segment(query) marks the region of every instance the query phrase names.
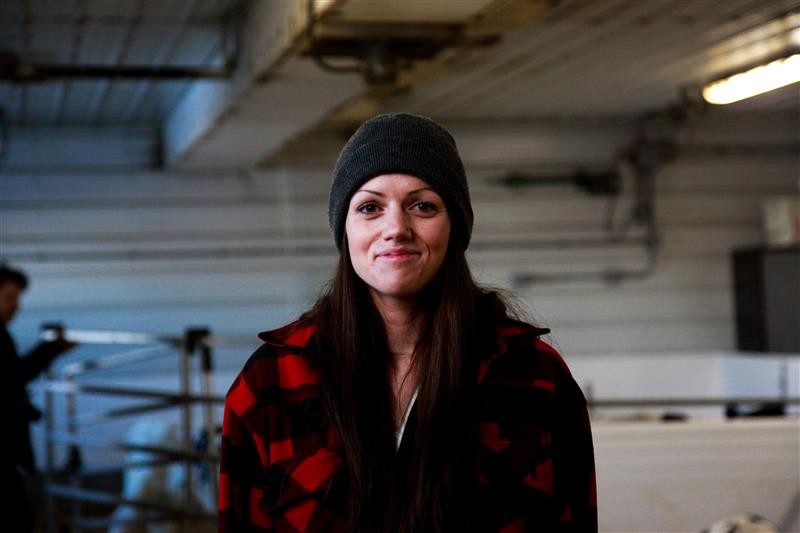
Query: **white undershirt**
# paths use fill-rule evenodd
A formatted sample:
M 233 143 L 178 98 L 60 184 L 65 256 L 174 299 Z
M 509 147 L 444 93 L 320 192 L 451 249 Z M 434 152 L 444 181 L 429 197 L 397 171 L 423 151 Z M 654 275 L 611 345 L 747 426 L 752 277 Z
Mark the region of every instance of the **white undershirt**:
M 412 396 L 407 406 L 400 426 L 396 433 L 396 438 L 397 442 L 396 446 L 398 450 L 400 446 L 402 439 L 403 434 L 412 408 L 418 395 L 419 386 L 414 391 Z

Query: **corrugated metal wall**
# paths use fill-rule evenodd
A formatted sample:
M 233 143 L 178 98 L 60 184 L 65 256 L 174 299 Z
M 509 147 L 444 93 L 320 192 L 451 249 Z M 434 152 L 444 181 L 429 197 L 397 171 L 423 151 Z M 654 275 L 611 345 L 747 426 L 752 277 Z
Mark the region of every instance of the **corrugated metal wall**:
M 151 173 L 91 174 L 81 173 L 7 174 L 3 176 L 2 255 L 23 260 L 18 264 L 30 272 L 33 283 L 14 328 L 22 345 L 32 343 L 39 322 L 57 319 L 74 328 L 140 330 L 179 333 L 188 325 L 208 324 L 215 332 L 251 335 L 291 319 L 313 300 L 336 262 L 325 219 L 329 165 L 292 165 L 245 175 L 180 175 Z M 629 352 L 723 350 L 735 348 L 729 257 L 732 249 L 761 242 L 761 204 L 767 197 L 797 194 L 798 155 L 766 152 L 692 154 L 688 152 L 658 171 L 656 208 L 662 244 L 653 276 L 612 286 L 599 281 L 517 287 L 516 292 L 536 320 L 553 329 L 553 338 L 567 356 Z M 493 132 L 484 133 L 483 156 L 475 154 L 479 130 L 463 135 L 477 220 L 471 259 L 479 280 L 506 288 L 514 275 L 523 272 L 556 272 L 643 264 L 644 250 L 631 248 L 480 250 L 480 244 L 510 237 L 535 240 L 600 234 L 607 202 L 570 187 L 538 187 L 519 191 L 502 188 L 490 181 L 504 172 L 503 163 L 491 158 Z M 784 138 L 796 120 L 759 130 L 758 139 Z M 553 162 L 534 158 L 517 157 L 514 168 L 542 168 Z M 240 353 L 220 362 L 225 368 L 239 367 L 248 354 Z M 725 135 L 750 139 L 754 130 L 733 128 Z M 695 131 L 695 137 L 713 138 L 722 127 Z

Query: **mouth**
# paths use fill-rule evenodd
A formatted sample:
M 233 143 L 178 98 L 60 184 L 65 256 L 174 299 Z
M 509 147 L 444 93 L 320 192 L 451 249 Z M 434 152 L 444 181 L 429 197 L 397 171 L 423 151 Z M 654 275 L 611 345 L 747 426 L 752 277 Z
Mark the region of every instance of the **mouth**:
M 408 250 L 393 250 L 378 254 L 378 259 L 390 261 L 403 261 L 412 259 L 418 256 L 419 253 Z

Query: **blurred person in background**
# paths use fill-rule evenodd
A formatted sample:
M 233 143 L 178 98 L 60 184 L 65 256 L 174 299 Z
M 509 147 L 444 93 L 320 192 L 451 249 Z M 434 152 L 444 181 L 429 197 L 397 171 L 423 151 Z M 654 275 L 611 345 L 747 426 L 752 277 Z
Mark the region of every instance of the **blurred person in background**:
M 474 222 L 465 171 L 452 136 L 430 119 L 406 114 L 379 115 L 363 123 L 343 148 L 333 173 L 327 215 L 340 256 L 333 282 L 313 307 L 291 325 L 259 335 L 264 342 L 231 385 L 225 404 L 220 467 L 219 530 L 224 533 L 265 531 L 439 532 L 596 532 L 597 522 L 593 445 L 585 399 L 562 357 L 539 337 L 549 331 L 518 320 L 500 294 L 475 284 L 465 255 Z
M 66 340 L 60 332 L 56 340 L 40 343 L 23 357 L 19 357 L 16 346 L 8 328 L 20 306 L 20 297 L 28 286 L 28 278 L 22 271 L 0 264 L 0 353 L 3 402 L 3 421 L 11 430 L 11 446 L 3 456 L 3 498 L 7 508 L 2 522 L 16 532 L 27 532 L 33 529 L 35 521 L 34 508 L 29 494 L 31 482 L 26 481 L 26 477 L 34 477 L 37 473 L 30 435 L 30 424 L 40 419 L 43 413 L 30 402 L 26 386 L 46 369 L 56 357 L 75 346 Z

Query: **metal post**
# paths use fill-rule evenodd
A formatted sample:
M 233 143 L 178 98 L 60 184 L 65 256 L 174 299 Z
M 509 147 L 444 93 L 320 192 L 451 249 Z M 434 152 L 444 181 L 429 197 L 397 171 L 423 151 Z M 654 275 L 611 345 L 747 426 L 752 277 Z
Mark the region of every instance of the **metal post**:
M 180 380 L 181 378 L 180 390 L 183 397 L 182 406 L 183 451 L 188 453 L 192 450 L 191 405 L 189 401 L 189 396 L 191 392 L 190 373 L 190 362 L 189 358 L 193 347 L 193 341 L 191 330 L 187 330 L 186 334 L 181 344 L 180 365 Z M 186 531 L 186 513 L 188 513 L 191 496 L 191 491 L 192 463 L 187 457 L 183 462 L 184 476 L 184 486 L 182 508 L 184 512 L 181 518 L 180 525 L 180 532 Z
M 54 517 L 55 510 L 53 496 L 47 486 L 55 481 L 55 445 L 50 436 L 55 428 L 55 401 L 53 392 L 46 386 L 45 391 L 45 430 L 46 468 L 43 485 L 44 529 L 47 533 L 51 533 L 55 530 Z M 50 340 L 64 336 L 64 325 L 56 322 L 41 323 L 40 330 L 40 339 L 45 340 Z M 48 383 L 52 380 L 53 374 L 52 369 L 48 367 L 45 371 L 45 377 Z
M 67 409 L 67 430 L 70 437 L 76 437 L 77 431 L 77 423 L 75 422 L 77 413 L 77 394 L 74 389 L 66 395 Z M 78 500 L 73 500 L 72 505 L 72 524 L 79 524 L 81 517 L 81 502 Z M 80 472 L 76 471 L 71 471 L 67 473 L 70 477 L 70 486 L 76 489 L 80 489 Z M 71 377 L 67 380 L 74 385 L 74 377 Z M 72 447 L 70 447 L 70 454 L 73 453 Z
M 54 476 L 55 465 L 54 452 L 54 444 L 50 436 L 55 429 L 54 422 L 54 394 L 48 386 L 45 390 L 45 439 L 46 461 L 43 494 L 44 516 L 44 531 L 47 533 L 54 533 L 54 503 L 49 487 L 55 481 Z M 53 376 L 52 371 L 48 369 L 45 375 L 47 382 L 51 381 Z
M 202 372 L 201 395 L 207 399 L 203 402 L 204 416 L 204 423 L 206 434 L 206 454 L 210 454 L 215 447 L 216 437 L 216 431 L 213 408 L 211 398 L 213 396 L 212 381 L 211 377 L 213 369 L 212 355 L 211 348 L 206 341 L 210 332 L 207 333 L 200 343 L 202 354 Z M 212 502 L 216 500 L 218 492 L 217 465 L 214 461 L 210 460 L 207 462 L 210 496 Z

